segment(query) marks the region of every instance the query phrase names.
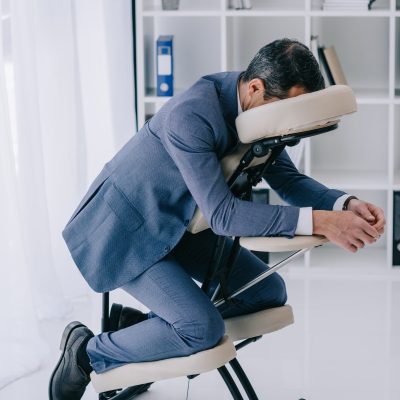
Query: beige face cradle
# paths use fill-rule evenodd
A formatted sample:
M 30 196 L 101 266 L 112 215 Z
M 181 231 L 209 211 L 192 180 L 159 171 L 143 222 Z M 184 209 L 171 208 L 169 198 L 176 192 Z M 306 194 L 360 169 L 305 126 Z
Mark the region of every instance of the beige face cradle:
M 215 369 L 219 371 L 235 400 L 244 399 L 224 365 L 229 362 L 235 372 L 249 399 L 254 400 L 258 399 L 251 385 L 236 359 L 236 350 L 266 334 L 283 328 L 293 323 L 294 319 L 291 305 L 283 306 L 225 320 L 226 335 L 216 347 L 189 356 L 149 362 L 127 364 L 101 374 L 91 373 L 93 388 L 99 393 L 122 388 L 129 388 L 113 396 L 99 398 L 126 399 L 133 398 L 126 394 L 131 386 L 182 376 L 190 376 Z M 242 143 L 229 155 L 221 161 L 223 173 L 228 182 L 243 156 L 254 144 L 266 139 L 271 143 L 307 137 L 310 132 L 323 132 L 325 128 L 334 127 L 342 116 L 356 111 L 357 107 L 353 92 L 348 86 L 336 85 L 323 90 L 271 103 L 245 111 L 236 120 L 237 132 Z M 295 251 L 292 255 L 268 269 L 262 274 L 233 293 L 230 298 L 234 297 L 268 276 L 308 250 L 327 242 L 326 238 L 318 236 L 298 236 L 291 239 L 280 237 L 241 237 L 237 244 L 250 250 L 269 252 L 280 252 Z M 194 234 L 210 227 L 199 210 L 197 208 L 187 231 Z M 251 164 L 246 167 L 264 164 L 271 154 L 270 150 L 265 156 L 254 158 Z M 221 305 L 226 299 L 214 301 L 216 292 L 212 298 L 215 306 Z M 108 292 L 105 307 L 108 314 Z M 234 346 L 233 341 L 243 341 Z

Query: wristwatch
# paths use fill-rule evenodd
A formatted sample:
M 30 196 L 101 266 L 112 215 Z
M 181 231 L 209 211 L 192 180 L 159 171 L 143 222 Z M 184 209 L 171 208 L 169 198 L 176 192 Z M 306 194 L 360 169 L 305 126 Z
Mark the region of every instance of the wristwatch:
M 349 196 L 345 201 L 343 205 L 342 210 L 344 211 L 348 210 L 348 206 L 351 200 L 356 199 L 358 200 L 359 199 L 355 196 Z

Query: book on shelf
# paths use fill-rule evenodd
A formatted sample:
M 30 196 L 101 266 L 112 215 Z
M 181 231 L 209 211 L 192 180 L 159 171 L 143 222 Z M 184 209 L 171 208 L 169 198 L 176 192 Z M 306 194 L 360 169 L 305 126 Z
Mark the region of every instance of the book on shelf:
M 318 53 L 321 64 L 325 71 L 328 80 L 331 85 L 335 85 L 341 84 L 346 85 L 348 84 L 342 68 L 334 46 L 328 47 L 318 47 Z
M 229 0 L 229 8 L 232 9 L 240 10 L 243 9 L 251 9 L 252 7 L 252 0 Z
M 163 35 L 158 37 L 157 42 L 156 49 L 157 57 L 156 61 L 157 69 L 157 77 L 156 75 L 157 87 L 156 92 L 157 96 L 173 96 L 173 35 Z

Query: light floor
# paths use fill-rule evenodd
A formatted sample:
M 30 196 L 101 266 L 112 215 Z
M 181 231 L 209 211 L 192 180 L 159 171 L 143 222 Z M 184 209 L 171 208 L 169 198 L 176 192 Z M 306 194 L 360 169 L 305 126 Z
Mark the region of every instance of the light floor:
M 345 277 L 303 278 L 284 275 L 288 286 L 289 302 L 293 307 L 296 321 L 294 325 L 272 334 L 264 336 L 261 340 L 241 350 L 238 357 L 250 377 L 261 400 L 297 400 L 302 397 L 309 400 L 400 400 L 400 279 L 364 277 Z M 59 356 L 58 349 L 59 337 L 67 321 L 43 324 L 41 328 L 53 351 L 46 367 L 40 371 L 17 381 L 0 391 L 0 399 L 15 400 L 23 399 L 42 400 L 47 399 L 47 384 L 49 376 Z M 200 375 L 190 383 L 189 400 L 231 399 L 217 372 Z M 187 378 L 180 378 L 154 384 L 148 392 L 139 398 L 145 400 L 182 400 L 186 398 Z M 93 312 L 88 305 L 80 305 L 76 312 L 76 319 L 92 316 Z M 90 386 L 82 399 L 97 399 L 95 392 Z

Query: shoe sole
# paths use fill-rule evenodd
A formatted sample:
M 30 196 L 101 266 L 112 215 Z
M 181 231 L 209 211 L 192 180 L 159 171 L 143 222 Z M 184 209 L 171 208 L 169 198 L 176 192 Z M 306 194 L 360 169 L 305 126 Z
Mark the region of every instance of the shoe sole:
M 80 327 L 84 327 L 86 326 L 77 321 L 73 321 L 67 325 L 63 332 L 60 344 L 60 349 L 62 353 L 56 366 L 51 376 L 48 389 L 49 395 L 49 400 L 53 400 L 52 391 L 52 385 L 55 374 L 59 367 L 64 356 L 66 348 L 67 343 L 71 335 L 74 330 Z

